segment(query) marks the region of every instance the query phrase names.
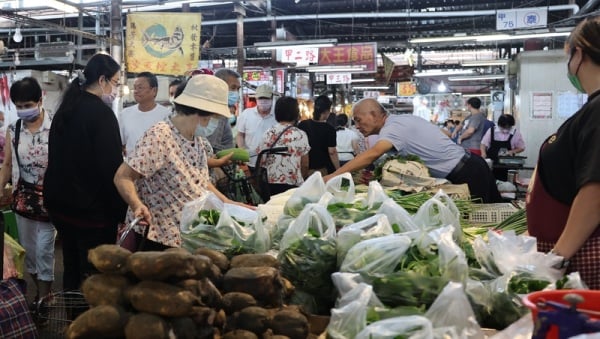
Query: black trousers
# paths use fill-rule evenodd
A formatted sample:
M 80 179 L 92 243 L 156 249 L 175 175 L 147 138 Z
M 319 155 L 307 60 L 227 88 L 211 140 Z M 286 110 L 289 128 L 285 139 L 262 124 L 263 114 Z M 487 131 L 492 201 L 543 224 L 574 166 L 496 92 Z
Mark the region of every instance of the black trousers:
M 482 203 L 497 203 L 503 201 L 496 185 L 496 180 L 491 170 L 483 158 L 477 155 L 471 154 L 459 171 L 453 170 L 446 178 L 454 184 L 461 184 L 466 183 L 469 188 L 472 199 L 480 199 Z
M 115 244 L 117 233 L 117 223 L 107 223 L 102 227 L 86 227 L 78 226 L 71 222 L 66 222 L 57 217 L 53 218 L 51 213 L 51 219 L 53 224 L 56 228 L 60 238 L 62 239 L 63 262 L 64 269 L 63 276 L 63 289 L 67 291 L 74 290 L 79 290 L 82 283 L 89 275 L 99 273 L 88 260 L 88 250 L 96 247 L 102 244 Z

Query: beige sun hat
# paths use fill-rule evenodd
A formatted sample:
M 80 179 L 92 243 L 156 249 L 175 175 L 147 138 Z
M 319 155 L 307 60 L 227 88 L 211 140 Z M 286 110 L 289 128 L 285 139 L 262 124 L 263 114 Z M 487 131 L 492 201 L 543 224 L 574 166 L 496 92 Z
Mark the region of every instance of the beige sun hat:
M 174 99 L 174 103 L 191 107 L 221 115 L 229 119 L 231 115 L 228 105 L 228 86 L 225 81 L 212 75 L 199 74 L 189 79 L 182 93 Z
M 264 84 L 259 86 L 258 86 L 255 92 L 256 99 L 257 98 L 271 98 L 273 95 L 272 87 L 270 85 Z

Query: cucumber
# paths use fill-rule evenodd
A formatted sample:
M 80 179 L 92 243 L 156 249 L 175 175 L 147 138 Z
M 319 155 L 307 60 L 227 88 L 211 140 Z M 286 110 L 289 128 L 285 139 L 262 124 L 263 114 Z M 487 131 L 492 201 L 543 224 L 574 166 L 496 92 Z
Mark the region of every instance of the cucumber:
M 232 160 L 237 161 L 248 162 L 249 160 L 249 154 L 247 150 L 242 148 L 232 148 L 228 149 L 222 150 L 216 153 L 217 158 L 221 158 L 233 152 Z

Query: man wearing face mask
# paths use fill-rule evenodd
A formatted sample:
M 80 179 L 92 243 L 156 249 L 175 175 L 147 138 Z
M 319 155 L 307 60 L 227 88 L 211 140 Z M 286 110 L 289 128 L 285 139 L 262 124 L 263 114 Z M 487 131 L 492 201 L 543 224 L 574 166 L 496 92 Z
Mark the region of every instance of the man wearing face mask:
M 250 155 L 249 167 L 254 169 L 257 156 L 256 152 L 257 148 L 263 139 L 265 132 L 277 123 L 273 109 L 273 99 L 272 86 L 269 84 L 264 84 L 257 87 L 255 94 L 257 102 L 257 106 L 244 110 L 240 115 L 238 121 L 238 132 L 236 139 L 238 147 L 247 149 Z
M 231 118 L 225 118 L 221 116 L 211 118 L 212 125 L 205 128 L 198 129 L 196 135 L 204 137 L 209 141 L 215 152 L 234 147 L 234 140 L 231 126 L 235 123 L 235 117 L 236 105 L 239 100 L 239 90 L 241 86 L 240 79 L 240 75 L 236 72 L 230 69 L 220 69 L 213 74 L 227 83 L 228 87 L 228 107 L 231 114 Z
M 134 84 L 134 98 L 137 104 L 126 108 L 121 112 L 119 120 L 120 130 L 124 151 L 124 155 L 132 154 L 137 142 L 146 130 L 156 123 L 163 120 L 168 117 L 171 113 L 169 109 L 161 105 L 157 104 L 155 100 L 158 92 L 158 81 L 156 76 L 149 72 L 142 72 L 135 77 Z
M 481 147 L 482 157 L 491 159 L 496 164 L 498 164 L 499 155 L 513 156 L 524 151 L 525 149 L 525 142 L 520 132 L 515 127 L 515 120 L 513 116 L 508 114 L 503 114 L 498 119 L 498 127 L 491 127 L 484 135 L 481 142 Z M 496 179 L 503 181 L 507 180 L 508 169 L 504 168 L 494 168 L 493 171 Z M 501 150 L 506 153 L 500 154 Z

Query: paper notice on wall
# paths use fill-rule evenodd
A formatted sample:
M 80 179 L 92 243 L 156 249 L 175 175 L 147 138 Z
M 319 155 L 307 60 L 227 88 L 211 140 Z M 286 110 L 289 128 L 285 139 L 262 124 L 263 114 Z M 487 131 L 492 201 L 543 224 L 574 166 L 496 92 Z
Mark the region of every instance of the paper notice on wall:
M 566 119 L 572 116 L 576 112 L 580 109 L 587 100 L 587 94 L 581 93 L 566 92 L 562 92 L 558 94 L 557 101 L 557 114 L 559 118 Z
M 532 108 L 531 111 L 531 119 L 552 119 L 552 112 L 553 92 L 532 92 L 531 97 Z

